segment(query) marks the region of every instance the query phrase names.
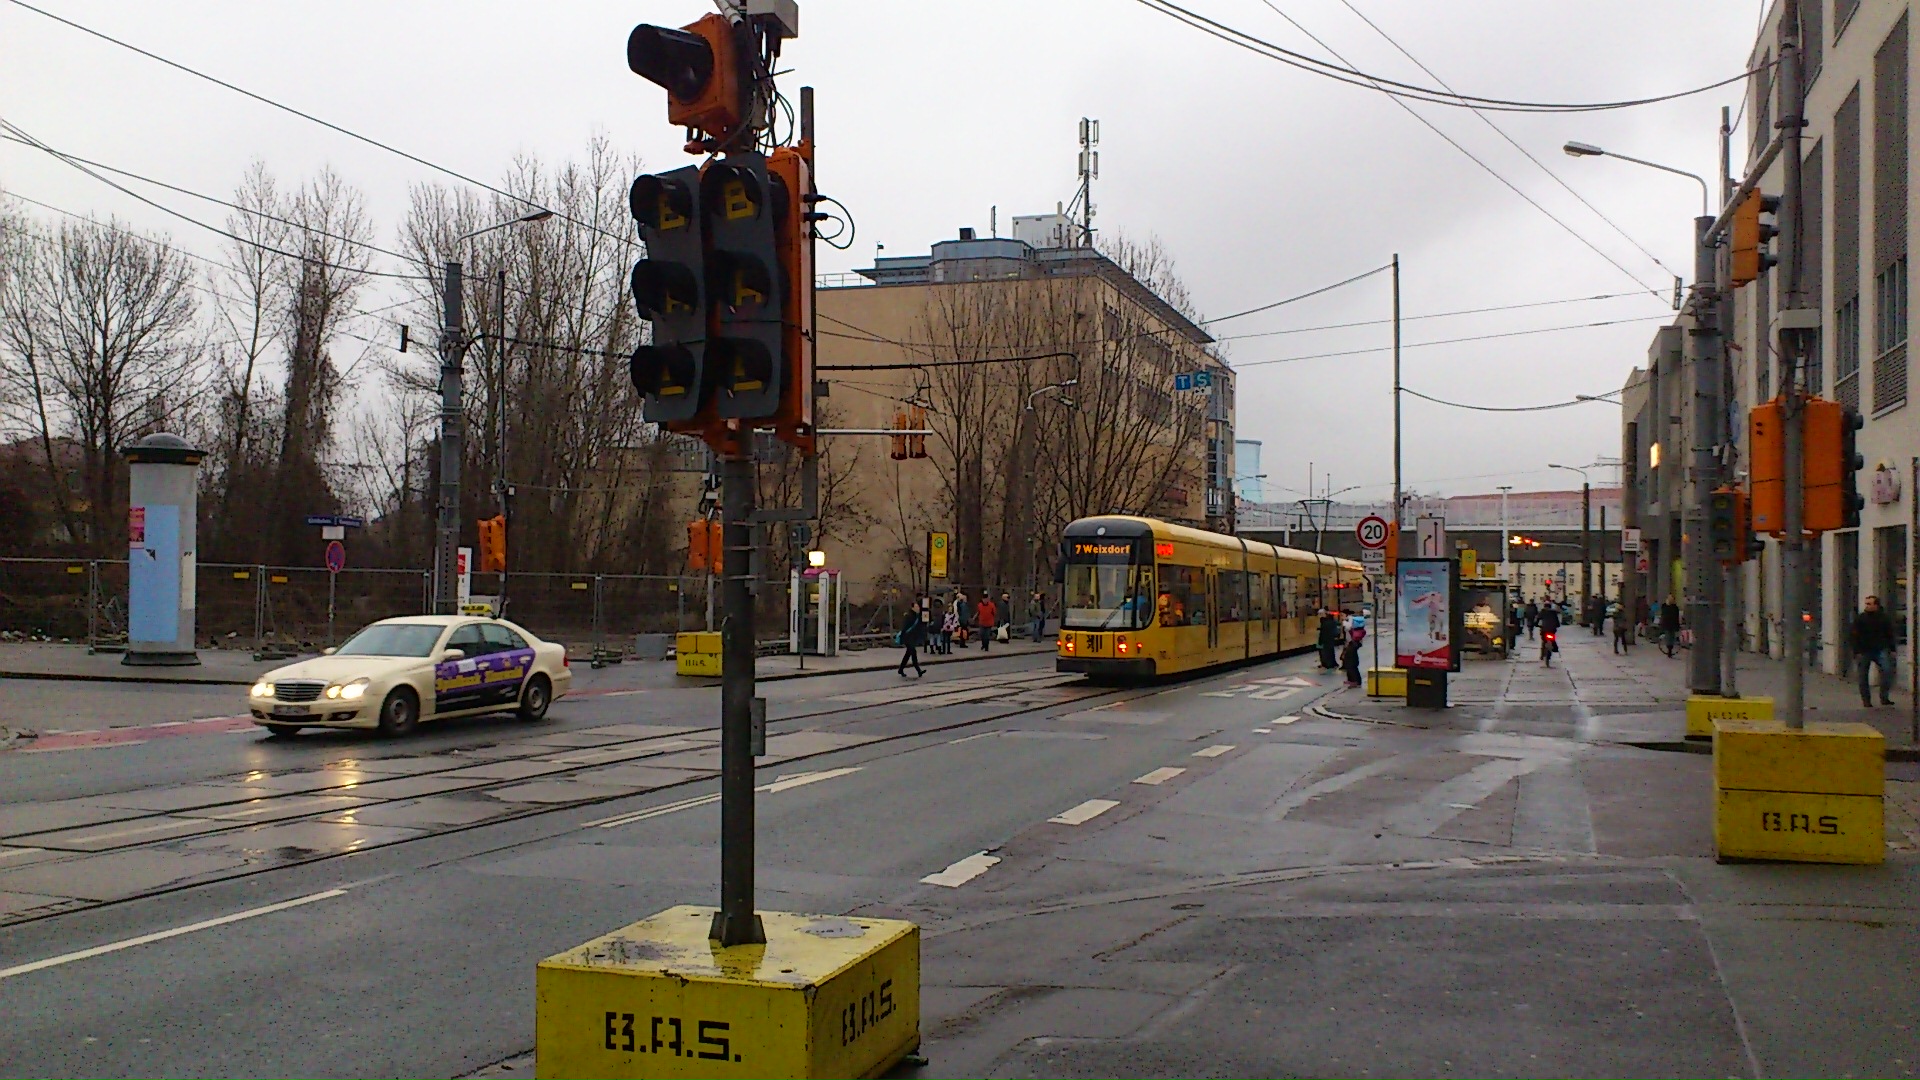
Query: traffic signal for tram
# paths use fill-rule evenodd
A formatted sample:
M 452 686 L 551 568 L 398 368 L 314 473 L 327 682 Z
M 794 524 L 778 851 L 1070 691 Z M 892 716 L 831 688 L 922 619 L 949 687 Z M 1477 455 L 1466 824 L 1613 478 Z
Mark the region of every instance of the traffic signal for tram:
M 503 514 L 478 521 L 480 565 L 479 570 L 483 573 L 500 573 L 506 571 L 506 519 Z
M 1400 551 L 1399 533 L 1401 529 L 1397 520 L 1389 523 L 1385 552 L 1385 559 L 1383 567 L 1383 575 L 1388 578 L 1395 578 Z
M 1777 214 L 1780 204 L 1780 197 L 1764 195 L 1757 189 L 1749 192 L 1736 209 L 1731 225 L 1730 250 L 1730 284 L 1737 288 L 1754 281 L 1778 261 L 1766 248 L 1779 231 L 1771 221 L 1763 221 L 1762 217 Z
M 1720 488 L 1711 493 L 1709 500 L 1707 533 L 1710 553 L 1721 564 L 1737 564 L 1747 560 L 1749 551 L 1747 501 L 1745 493 L 1734 488 Z
M 638 176 L 629 192 L 630 209 L 647 247 L 647 257 L 636 262 L 631 273 L 632 294 L 639 316 L 651 323 L 651 340 L 637 347 L 629 360 L 632 385 L 644 396 L 644 418 L 680 432 L 700 431 L 699 417 L 711 382 L 707 370 L 707 311 L 700 168 L 689 166 L 662 174 Z
M 926 446 L 926 436 L 922 434 L 912 434 L 907 437 L 907 447 L 908 457 L 915 459 L 924 459 L 928 457 Z M 925 406 L 915 405 L 909 409 L 908 421 L 911 431 L 926 431 L 927 411 Z
M 757 153 L 740 153 L 709 163 L 701 177 L 702 203 L 706 218 L 708 296 L 714 313 L 707 353 L 715 377 L 717 414 L 724 419 L 769 420 L 776 418 L 782 401 L 784 336 L 781 316 L 784 282 L 776 245 L 772 194 L 766 159 Z
M 634 27 L 626 44 L 629 70 L 668 90 L 668 121 L 689 129 L 688 152 L 705 153 L 716 149 L 745 124 L 751 113 L 753 41 L 745 22 L 736 25 L 720 14 L 709 14 L 678 30 L 643 24 Z M 692 137 L 692 132 L 704 132 L 705 138 Z
M 688 565 L 690 570 L 717 573 L 722 572 L 723 556 L 723 526 L 720 520 L 696 519 L 688 523 Z
M 1863 422 L 1858 412 L 1833 401 L 1815 398 L 1807 400 L 1804 425 L 1805 437 L 1805 529 L 1810 532 L 1826 532 L 1858 526 L 1864 501 L 1858 493 L 1857 475 L 1865 461 L 1857 452 L 1855 436 Z
M 812 334 L 815 288 L 813 242 L 814 221 L 821 217 L 812 210 L 817 197 L 811 179 L 810 144 L 800 148 L 784 147 L 775 150 L 766 161 L 774 213 L 775 253 L 781 272 L 781 383 L 778 408 L 772 423 L 778 435 L 810 457 L 814 451 L 815 346 Z

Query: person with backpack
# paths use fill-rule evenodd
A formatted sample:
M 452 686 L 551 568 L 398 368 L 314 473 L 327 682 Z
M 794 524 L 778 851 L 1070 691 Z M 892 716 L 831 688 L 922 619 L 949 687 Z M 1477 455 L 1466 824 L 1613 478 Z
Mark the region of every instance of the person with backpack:
M 915 670 L 916 678 L 924 676 L 924 672 L 918 656 L 918 649 L 927 643 L 927 622 L 917 601 L 908 611 L 896 636 L 896 643 L 905 649 L 896 672 L 905 678 L 907 665 L 911 664 Z
M 982 652 L 988 652 L 993 639 L 998 618 L 998 610 L 992 599 L 991 593 L 984 594 L 974 609 L 974 620 L 979 631 Z

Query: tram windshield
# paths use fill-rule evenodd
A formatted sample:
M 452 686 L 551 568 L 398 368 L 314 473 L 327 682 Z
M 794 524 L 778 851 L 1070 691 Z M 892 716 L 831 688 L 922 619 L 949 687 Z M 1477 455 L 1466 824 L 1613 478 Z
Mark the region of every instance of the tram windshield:
M 1070 543 L 1064 578 L 1065 608 L 1063 626 L 1070 629 L 1091 630 L 1142 629 L 1150 624 L 1154 610 L 1154 567 L 1134 563 L 1131 544 L 1110 542 L 1095 544 L 1080 542 Z

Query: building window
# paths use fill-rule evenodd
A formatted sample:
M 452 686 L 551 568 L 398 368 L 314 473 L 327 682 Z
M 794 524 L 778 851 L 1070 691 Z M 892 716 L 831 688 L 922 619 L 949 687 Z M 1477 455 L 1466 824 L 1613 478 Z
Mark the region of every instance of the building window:
M 1857 296 L 1838 306 L 1835 314 L 1834 337 L 1834 355 L 1835 359 L 1834 384 L 1836 399 L 1848 407 L 1858 408 L 1860 400 L 1859 382 L 1860 352 L 1860 302 Z
M 1876 340 L 1873 407 L 1876 412 L 1904 403 L 1907 396 L 1907 358 L 1906 353 L 1908 293 L 1908 261 L 1904 255 L 1875 277 Z
M 1906 314 L 1908 305 L 1907 248 L 1908 184 L 1908 17 L 1903 14 L 1875 54 L 1873 125 L 1875 336 L 1872 407 L 1876 413 L 1905 403 L 1907 397 Z

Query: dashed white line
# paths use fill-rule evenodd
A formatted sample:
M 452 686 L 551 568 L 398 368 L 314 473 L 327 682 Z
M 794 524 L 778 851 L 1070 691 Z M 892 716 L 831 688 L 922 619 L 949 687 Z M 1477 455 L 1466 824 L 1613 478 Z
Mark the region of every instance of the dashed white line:
M 15 857 L 20 857 L 40 852 L 44 849 L 31 847 L 5 848 L 0 850 L 0 860 Z
M 942 871 L 923 877 L 920 882 L 945 887 L 956 888 L 981 875 L 1001 860 L 982 851 L 952 863 Z
M 1117 800 L 1103 799 L 1090 799 L 1060 814 L 1048 819 L 1051 823 L 1074 826 L 1082 824 L 1120 805 Z
M 1288 725 L 1297 722 L 1301 716 L 1297 715 L 1289 715 L 1281 716 L 1269 722 L 1278 725 Z
M 60 955 L 0 970 L 0 980 L 175 937 L 344 895 L 347 890 L 338 888 L 302 897 L 145 935 Z
M 1255 733 L 1266 734 L 1272 733 L 1270 728 L 1256 728 L 1251 730 Z
M 1205 758 L 1213 758 L 1221 756 L 1234 750 L 1235 746 L 1231 744 L 1216 744 L 1195 752 L 1191 756 Z
M 669 803 L 628 814 L 587 822 L 582 827 L 612 828 L 719 802 L 721 794 L 715 793 Z M 755 792 L 776 793 L 860 772 L 862 767 L 844 767 L 837 769 L 780 776 L 773 782 L 755 787 Z
M 1161 767 L 1133 780 L 1131 783 L 1157 786 L 1185 772 L 1186 768 L 1176 767 Z

